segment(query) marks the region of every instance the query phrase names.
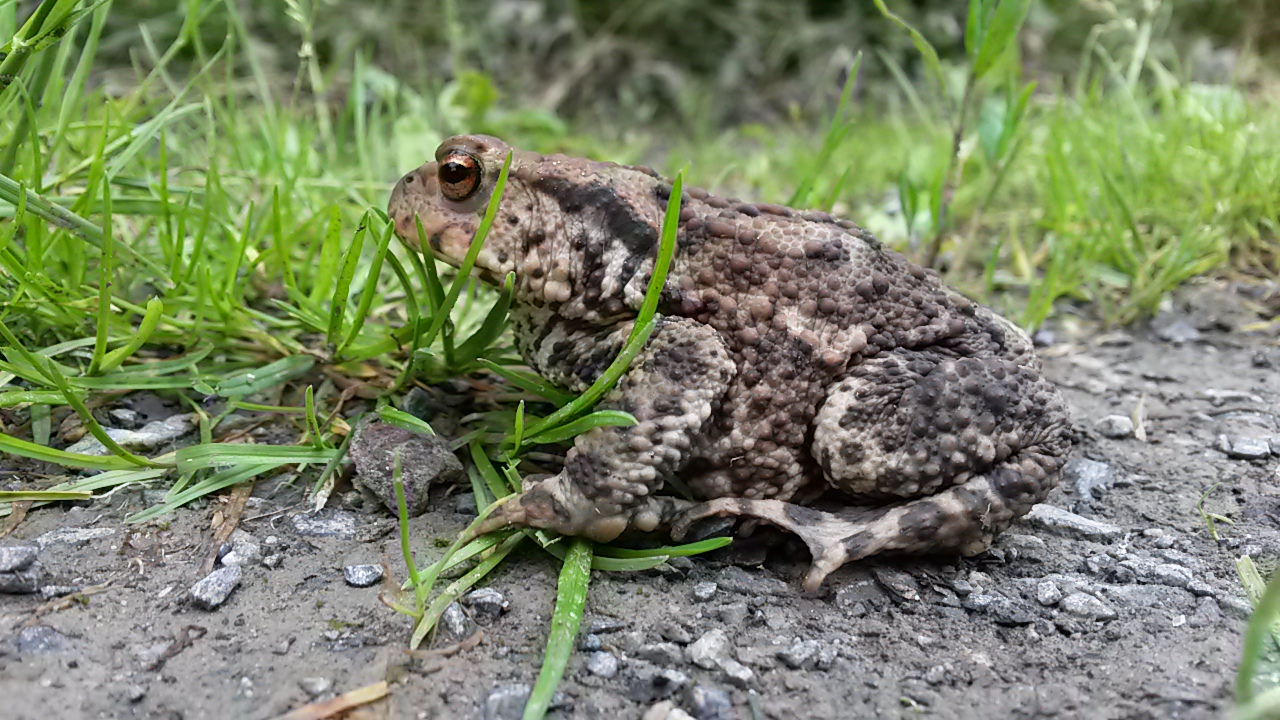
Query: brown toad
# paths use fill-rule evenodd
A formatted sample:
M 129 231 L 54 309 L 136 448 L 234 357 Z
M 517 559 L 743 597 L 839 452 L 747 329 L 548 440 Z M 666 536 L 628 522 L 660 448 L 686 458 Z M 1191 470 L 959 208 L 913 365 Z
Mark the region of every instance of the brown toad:
M 484 529 L 525 525 L 608 542 L 626 530 L 668 529 L 679 539 L 692 521 L 712 515 L 737 515 L 760 519 L 801 536 L 814 557 L 804 585 L 812 591 L 839 565 L 883 551 L 976 553 L 1055 486 L 1070 446 L 1067 412 L 1056 390 L 1043 378 L 1029 339 L 1017 326 L 958 294 L 854 224 L 822 213 L 728 200 L 692 188 L 682 195 L 677 249 L 652 337 L 602 406 L 628 411 L 638 424 L 592 430 L 578 437 L 561 473 L 528 486 L 490 518 Z M 573 392 L 583 391 L 608 366 L 628 337 L 649 280 L 671 183 L 649 169 L 516 151 L 500 208 L 476 265 L 491 281 L 513 271 L 517 278 L 511 316 L 516 345 L 532 369 Z M 444 141 L 432 161 L 403 177 L 392 193 L 388 211 L 401 237 L 416 243 L 414 213 L 420 217 L 435 255 L 457 264 L 465 254 L 510 147 L 494 137 L 461 135 Z M 701 504 L 658 494 L 666 480 L 679 475 Z

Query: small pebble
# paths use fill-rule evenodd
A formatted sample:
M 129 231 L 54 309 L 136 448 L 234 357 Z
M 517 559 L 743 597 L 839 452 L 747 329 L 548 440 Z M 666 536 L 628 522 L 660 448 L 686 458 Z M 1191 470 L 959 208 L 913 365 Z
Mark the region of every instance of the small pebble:
M 673 666 L 678 665 L 683 661 L 684 653 L 680 646 L 671 642 L 660 642 L 642 645 L 634 652 L 635 656 L 647 661 L 662 665 Z
M 447 633 L 457 640 L 463 640 L 470 636 L 475 630 L 473 622 L 457 602 L 452 602 L 446 608 L 441 617 L 440 623 Z
M 230 565 L 215 570 L 191 587 L 190 594 L 197 607 L 207 610 L 214 610 L 223 604 L 241 581 L 241 568 L 236 565 Z
M 1129 417 L 1121 415 L 1109 415 L 1099 420 L 1095 425 L 1097 432 L 1105 437 L 1117 439 L 1131 437 L 1134 432 L 1134 423 Z
M 1117 617 L 1117 612 L 1109 605 L 1095 597 L 1086 593 L 1077 592 L 1066 596 L 1059 602 L 1059 607 L 1068 614 L 1085 619 L 1094 620 L 1109 620 Z
M 1269 458 L 1271 454 L 1271 446 L 1267 439 L 1244 437 L 1226 438 L 1226 454 L 1231 458 L 1250 460 L 1260 460 Z M 1220 439 L 1219 446 L 1224 445 Z
M 49 626 L 38 625 L 24 628 L 18 633 L 16 645 L 19 654 L 54 654 L 62 652 L 68 644 L 68 638 L 60 632 Z
M 292 526 L 298 535 L 309 537 L 331 537 L 348 539 L 354 537 L 356 532 L 356 526 L 355 517 L 347 511 L 323 511 L 315 515 L 305 514 L 294 515 L 291 519 Z
M 298 681 L 298 686 L 312 698 L 316 698 L 329 692 L 332 688 L 332 684 L 331 680 L 325 677 L 306 677 Z
M 1042 605 L 1047 607 L 1055 605 L 1062 599 L 1063 595 L 1057 584 L 1050 580 L 1046 580 L 1038 583 L 1036 587 L 1036 600 Z
M 719 665 L 726 679 L 732 684 L 736 686 L 745 688 L 753 682 L 754 678 L 754 671 L 729 657 L 720 661 Z
M 147 688 L 137 684 L 130 684 L 125 691 L 125 697 L 129 703 L 135 704 L 143 700 L 147 694 Z
M 463 598 L 463 603 L 472 608 L 478 619 L 483 619 L 491 621 L 499 618 L 509 605 L 502 593 L 492 588 L 481 588 L 471 592 Z
M 603 651 L 597 651 L 589 654 L 587 658 L 586 669 L 590 674 L 607 679 L 612 678 L 617 674 L 619 667 L 619 662 L 616 656 L 609 652 Z
M 699 582 L 694 587 L 692 593 L 694 598 L 699 601 L 704 602 L 710 600 L 716 593 L 718 589 L 718 584 L 714 582 Z
M 283 561 L 283 554 L 279 553 L 274 553 L 264 557 L 262 561 L 264 566 L 270 569 L 276 569 L 280 567 Z
M 687 694 L 687 704 L 696 720 L 738 720 L 731 699 L 727 692 L 717 687 L 702 685 L 694 685 Z
M 821 647 L 820 643 L 815 640 L 806 640 L 802 641 L 798 639 L 784 649 L 779 651 L 777 655 L 785 664 L 794 669 L 803 669 L 810 665 L 818 653 Z
M 729 657 L 731 650 L 731 645 L 727 635 L 723 629 L 715 628 L 705 633 L 695 642 L 688 647 L 687 652 L 690 662 L 705 669 L 714 669 L 720 660 Z
M 344 580 L 348 585 L 359 588 L 371 587 L 380 581 L 384 575 L 384 568 L 379 564 L 361 564 L 359 565 L 349 565 L 344 568 Z

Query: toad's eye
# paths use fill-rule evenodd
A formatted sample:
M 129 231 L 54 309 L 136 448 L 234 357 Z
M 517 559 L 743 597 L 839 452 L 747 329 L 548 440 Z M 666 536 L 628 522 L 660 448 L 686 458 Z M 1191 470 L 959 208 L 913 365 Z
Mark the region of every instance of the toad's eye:
M 474 194 L 480 185 L 481 169 L 475 158 L 468 154 L 459 151 L 455 151 L 450 153 L 439 162 L 438 176 L 442 194 L 450 200 L 459 201 L 463 200 Z

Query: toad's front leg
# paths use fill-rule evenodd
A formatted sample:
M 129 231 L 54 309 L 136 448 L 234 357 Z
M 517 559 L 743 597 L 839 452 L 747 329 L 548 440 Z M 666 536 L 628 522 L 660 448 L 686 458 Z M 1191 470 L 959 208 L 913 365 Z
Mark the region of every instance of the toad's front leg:
M 599 407 L 630 412 L 638 421 L 634 426 L 594 428 L 578 436 L 559 474 L 526 487 L 523 492 L 502 504 L 475 532 L 479 534 L 510 526 L 541 528 L 603 542 L 611 541 L 629 528 L 645 532 L 667 525 L 690 503 L 675 498 L 654 496 L 668 478 L 682 468 L 735 374 L 735 366 L 723 341 L 713 328 L 683 318 L 660 318 L 647 344 Z M 527 355 L 536 355 L 543 349 L 556 353 L 554 362 L 545 356 L 531 358 L 532 364 L 555 381 L 580 391 L 596 378 L 621 349 L 631 330 L 630 322 L 602 336 L 552 330 L 544 335 L 544 348 L 524 348 Z

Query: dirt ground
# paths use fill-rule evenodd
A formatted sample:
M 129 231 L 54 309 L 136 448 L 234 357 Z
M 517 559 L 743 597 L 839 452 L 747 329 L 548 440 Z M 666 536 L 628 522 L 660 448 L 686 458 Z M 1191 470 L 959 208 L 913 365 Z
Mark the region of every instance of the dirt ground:
M 1059 321 L 1042 352 L 1048 373 L 1067 396 L 1080 439 L 1069 474 L 1047 503 L 1073 515 L 1046 511 L 1013 527 L 988 554 L 966 559 L 892 560 L 845 567 L 814 597 L 799 592 L 803 547 L 767 533 L 715 553 L 637 574 L 594 574 L 579 643 L 551 717 L 570 718 L 742 718 L 1217 718 L 1227 711 L 1248 607 L 1234 566 L 1247 553 L 1268 573 L 1280 555 L 1280 483 L 1275 456 L 1263 457 L 1273 435 L 1280 453 L 1280 352 L 1273 332 L 1239 332 L 1256 315 L 1247 296 L 1195 291 L 1151 325 L 1107 332 L 1084 320 Z M 470 637 L 473 621 L 483 630 L 479 644 L 453 654 L 410 661 L 404 652 L 412 624 L 378 600 L 379 587 L 356 588 L 343 581 L 345 565 L 384 562 L 398 581 L 404 574 L 393 520 L 378 507 L 332 508 L 326 517 L 355 520 L 326 537 L 293 518 L 300 495 L 288 488 L 260 482 L 240 524 L 267 563 L 250 556 L 237 589 L 214 611 L 199 609 L 188 594 L 210 549 L 211 522 L 223 501 L 177 512 L 158 525 L 124 526 L 122 517 L 143 507 L 156 491 L 130 490 L 91 504 L 35 510 L 0 547 L 38 541 L 46 585 L 103 586 L 97 593 L 60 602 L 36 594 L 0 596 L 0 716 L 17 720 L 56 718 L 272 718 L 306 702 L 391 678 L 390 695 L 350 718 L 518 718 L 520 687 L 536 679 L 555 594 L 557 562 L 530 548 L 510 558 L 486 584 L 503 595 L 507 608 L 496 619 L 471 606 L 454 629 Z M 442 489 L 431 510 L 411 523 L 414 547 L 430 558 L 471 519 Z M 1145 441 L 1124 433 L 1123 421 L 1145 396 Z M 1196 503 L 1215 484 L 1204 509 L 1230 518 L 1212 539 Z M 457 641 L 443 631 L 432 647 L 448 647 Z

